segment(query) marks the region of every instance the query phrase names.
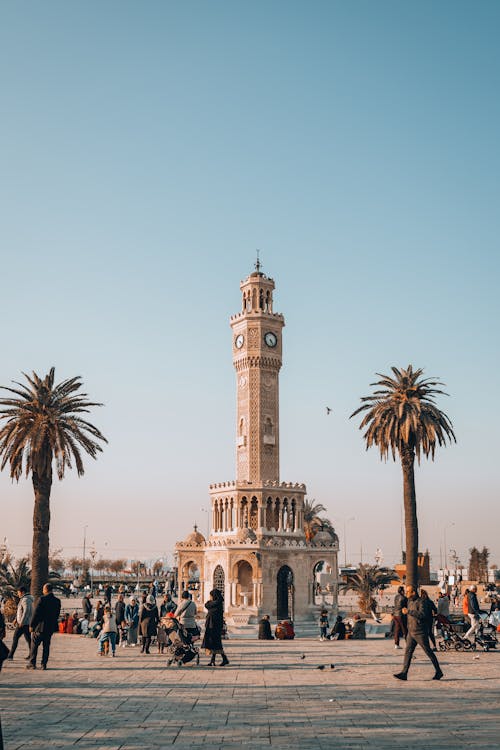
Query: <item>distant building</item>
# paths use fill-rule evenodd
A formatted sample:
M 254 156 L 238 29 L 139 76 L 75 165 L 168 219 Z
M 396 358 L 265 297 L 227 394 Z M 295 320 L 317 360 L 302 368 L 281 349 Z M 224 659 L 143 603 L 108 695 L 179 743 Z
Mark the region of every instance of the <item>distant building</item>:
M 430 563 L 430 555 L 428 550 L 424 553 L 418 553 L 417 566 L 418 564 L 418 578 L 419 584 L 427 585 L 431 584 Z M 403 559 L 405 561 L 401 564 L 396 564 L 394 568 L 399 577 L 400 581 L 405 582 L 406 578 L 406 564 L 405 560 L 406 556 L 403 551 Z
M 179 583 L 200 580 L 195 598 L 200 609 L 212 588 L 219 588 L 224 595 L 226 617 L 230 622 L 244 624 L 266 614 L 278 619 L 309 619 L 317 610 L 315 595 L 318 589 L 317 571 L 331 570 L 328 588 L 336 605 L 338 574 L 338 537 L 322 529 L 310 543 L 306 541 L 304 530 L 304 502 L 307 487 L 302 483 L 282 482 L 279 475 L 279 373 L 282 363 L 282 342 L 283 316 L 273 311 L 274 281 L 261 272 L 260 262 L 256 263 L 256 271 L 241 283 L 242 310 L 231 317 L 233 362 L 236 372 L 237 411 L 236 432 L 236 480 L 210 485 L 212 517 L 210 537 L 206 540 L 197 529 L 176 545 Z

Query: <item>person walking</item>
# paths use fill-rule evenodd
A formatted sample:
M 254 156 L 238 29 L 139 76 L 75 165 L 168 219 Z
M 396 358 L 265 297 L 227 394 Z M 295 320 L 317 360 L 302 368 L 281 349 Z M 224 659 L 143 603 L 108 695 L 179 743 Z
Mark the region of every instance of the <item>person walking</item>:
M 223 600 L 221 592 L 217 589 L 213 589 L 210 593 L 210 599 L 204 604 L 207 611 L 205 626 L 205 631 L 203 639 L 202 647 L 212 656 L 208 666 L 215 666 L 215 658 L 218 653 L 222 656 L 222 660 L 219 666 L 224 666 L 229 664 L 222 645 L 222 634 L 224 621 L 223 616 Z
M 436 606 L 429 596 L 426 590 L 422 589 L 420 594 L 423 604 L 423 608 L 429 641 L 432 643 L 433 651 L 437 651 L 435 638 L 433 630 L 434 628 L 434 619 L 437 614 L 437 610 Z
M 480 609 L 477 597 L 477 585 L 471 585 L 467 595 L 467 614 L 471 624 L 471 626 L 465 634 L 465 638 L 472 642 L 472 639 L 478 631 L 480 623 L 480 615 L 484 612 Z
M 394 601 L 393 613 L 394 631 L 394 637 L 395 649 L 400 649 L 400 638 L 401 634 L 406 639 L 407 633 L 407 618 L 403 611 L 407 606 L 407 599 L 405 595 L 404 586 L 399 586 Z
M 103 625 L 98 644 L 98 654 L 103 657 L 104 653 L 104 645 L 107 641 L 111 646 L 112 656 L 115 657 L 116 643 L 118 630 L 117 626 L 116 617 L 113 613 L 109 604 L 104 607 L 104 614 Z
M 184 591 L 181 596 L 181 600 L 174 614 L 174 616 L 179 622 L 188 632 L 192 636 L 196 636 L 200 634 L 200 632 L 196 622 L 196 615 L 197 611 L 196 604 L 192 601 L 190 593 L 188 591 Z
M 142 640 L 141 654 L 142 653 L 150 654 L 150 650 L 149 650 L 152 638 L 157 632 L 158 614 L 158 610 L 155 603 L 155 599 L 152 595 L 148 595 L 140 613 L 139 624 Z
M 92 612 L 92 605 L 90 593 L 86 593 L 83 597 L 81 602 L 82 606 L 83 616 L 90 621 L 90 617 Z
M 450 600 L 449 596 L 445 593 L 440 592 L 437 603 L 437 616 L 443 618 L 447 621 L 449 621 L 450 611 Z
M 33 597 L 29 594 L 24 586 L 20 586 L 17 592 L 19 599 L 16 615 L 16 624 L 11 647 L 8 658 L 9 660 L 13 660 L 14 655 L 17 648 L 20 637 L 24 636 L 28 646 L 29 651 L 31 647 L 31 637 L 29 628 L 33 611 Z M 29 655 L 25 658 L 29 659 Z
M 120 641 L 124 642 L 125 620 L 125 612 L 126 606 L 124 600 L 124 594 L 119 592 L 115 608 L 115 615 L 117 627 L 117 645 Z
M 108 584 L 105 589 L 105 604 L 107 604 L 111 607 L 111 601 L 112 597 L 113 589 L 112 585 L 108 583 Z
M 50 653 L 50 648 L 52 635 L 58 631 L 58 620 L 61 608 L 61 601 L 53 593 L 53 589 L 52 584 L 46 583 L 43 587 L 43 594 L 39 599 L 34 608 L 30 624 L 31 639 L 30 654 L 29 662 L 26 667 L 28 669 L 36 669 L 36 663 L 39 646 L 42 645 L 42 653 L 41 664 L 43 670 L 47 669 L 47 665 Z
M 404 663 L 402 671 L 394 675 L 395 678 L 401 680 L 407 680 L 407 676 L 410 666 L 413 654 L 417 645 L 419 645 L 432 663 L 435 669 L 435 673 L 432 679 L 439 680 L 443 677 L 443 673 L 441 669 L 435 653 L 430 648 L 427 630 L 425 608 L 422 598 L 418 596 L 416 589 L 410 585 L 406 587 L 407 607 L 403 607 L 403 614 L 407 615 L 408 632 L 404 657 Z
M 125 619 L 128 626 L 127 639 L 127 644 L 130 646 L 136 646 L 137 644 L 139 617 L 139 607 L 134 597 L 132 597 L 127 605 L 125 609 Z

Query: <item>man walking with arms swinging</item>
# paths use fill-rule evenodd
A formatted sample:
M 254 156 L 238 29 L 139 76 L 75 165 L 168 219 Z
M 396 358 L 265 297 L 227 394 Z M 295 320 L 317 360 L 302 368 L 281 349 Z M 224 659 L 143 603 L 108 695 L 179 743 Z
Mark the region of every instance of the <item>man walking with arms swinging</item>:
M 30 628 L 31 634 L 31 643 L 30 658 L 26 669 L 36 669 L 36 664 L 38 649 L 42 644 L 42 658 L 41 663 L 42 669 L 46 669 L 50 651 L 50 644 L 52 636 L 58 629 L 58 622 L 61 606 L 61 601 L 53 593 L 51 583 L 46 583 L 43 587 L 43 594 L 38 601 L 35 607 L 31 621 Z
M 432 663 L 435 669 L 435 674 L 432 679 L 439 680 L 444 676 L 435 654 L 430 647 L 426 625 L 426 617 L 422 599 L 418 595 L 414 586 L 410 585 L 406 587 L 406 595 L 408 600 L 407 607 L 403 609 L 403 614 L 407 614 L 407 624 L 408 632 L 405 649 L 403 670 L 393 676 L 397 679 L 406 681 L 413 654 L 417 645 L 419 645 Z

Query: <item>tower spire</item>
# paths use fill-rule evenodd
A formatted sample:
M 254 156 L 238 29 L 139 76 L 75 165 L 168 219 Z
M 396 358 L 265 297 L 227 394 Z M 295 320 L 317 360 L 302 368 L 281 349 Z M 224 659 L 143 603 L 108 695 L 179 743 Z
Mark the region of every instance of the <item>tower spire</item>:
M 257 257 L 255 265 L 256 272 L 260 274 L 262 265 L 260 261 L 260 256 L 259 258 L 260 251 L 258 248 L 256 251 Z

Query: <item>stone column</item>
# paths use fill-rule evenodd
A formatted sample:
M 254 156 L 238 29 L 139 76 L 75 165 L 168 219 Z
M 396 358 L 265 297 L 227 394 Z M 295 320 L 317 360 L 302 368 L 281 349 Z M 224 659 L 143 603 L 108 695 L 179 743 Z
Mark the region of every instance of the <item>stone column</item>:
M 278 500 L 279 517 L 278 518 L 278 527 L 277 531 L 279 532 L 283 531 L 283 509 L 282 500 L 280 497 Z

